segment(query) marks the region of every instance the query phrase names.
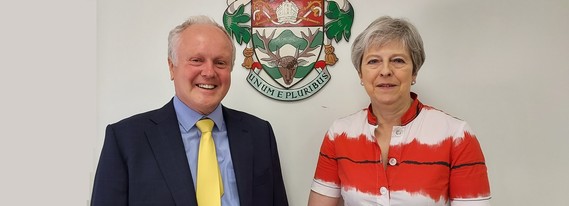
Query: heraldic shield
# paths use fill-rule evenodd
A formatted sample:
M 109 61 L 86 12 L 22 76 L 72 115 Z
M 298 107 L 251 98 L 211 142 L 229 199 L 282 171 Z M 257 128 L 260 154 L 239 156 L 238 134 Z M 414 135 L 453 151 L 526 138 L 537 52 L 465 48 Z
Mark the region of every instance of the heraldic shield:
M 343 38 L 348 42 L 354 13 L 348 1 L 302 0 L 228 0 L 228 7 L 225 12 L 223 20 L 226 30 L 240 45 L 244 43 L 246 47 L 243 52 L 245 59 L 242 66 L 250 70 L 247 80 L 256 90 L 268 97 L 279 100 L 288 101 L 294 101 L 308 98 L 320 90 L 332 78 L 326 65 L 334 65 L 338 59 L 331 44 L 332 40 L 339 41 Z M 250 14 L 244 12 L 250 10 Z

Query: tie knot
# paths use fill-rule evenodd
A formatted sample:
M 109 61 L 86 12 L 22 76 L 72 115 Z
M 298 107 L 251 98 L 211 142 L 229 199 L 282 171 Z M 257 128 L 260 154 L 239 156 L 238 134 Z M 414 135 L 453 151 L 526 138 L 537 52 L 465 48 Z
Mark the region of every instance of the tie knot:
M 212 120 L 208 118 L 204 118 L 206 119 L 202 119 L 197 122 L 196 125 L 200 131 L 200 132 L 205 133 L 207 132 L 211 132 L 214 124 L 213 120 Z

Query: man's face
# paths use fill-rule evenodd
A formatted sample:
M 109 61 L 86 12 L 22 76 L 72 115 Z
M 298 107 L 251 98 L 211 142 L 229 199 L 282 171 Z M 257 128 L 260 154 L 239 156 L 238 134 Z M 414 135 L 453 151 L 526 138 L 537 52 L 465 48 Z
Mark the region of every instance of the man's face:
M 231 83 L 232 57 L 232 43 L 224 33 L 218 28 L 212 25 L 196 24 L 187 28 L 180 34 L 180 38 L 177 45 L 173 47 L 176 61 L 169 59 L 169 68 L 171 77 L 174 82 L 175 92 L 179 99 L 192 109 L 203 114 L 209 114 L 215 109 L 228 92 Z

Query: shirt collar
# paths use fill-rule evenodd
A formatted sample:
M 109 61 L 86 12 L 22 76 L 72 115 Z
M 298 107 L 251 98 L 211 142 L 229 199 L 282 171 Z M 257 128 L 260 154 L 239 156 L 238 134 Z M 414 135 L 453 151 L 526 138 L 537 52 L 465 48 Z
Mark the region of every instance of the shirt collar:
M 178 121 L 181 126 L 185 131 L 189 131 L 196 123 L 198 121 L 203 118 L 209 118 L 213 120 L 217 129 L 220 130 L 224 127 L 224 122 L 221 103 L 216 107 L 214 111 L 207 115 L 203 115 L 190 108 L 186 105 L 175 95 L 173 100 L 174 106 Z
M 401 118 L 401 125 L 403 126 L 409 123 L 417 117 L 424 106 L 418 99 L 418 95 L 415 93 L 411 92 L 410 94 L 413 101 L 411 105 L 404 115 Z M 377 118 L 373 113 L 371 102 L 367 110 L 367 115 L 368 123 L 372 125 L 376 126 L 378 125 Z

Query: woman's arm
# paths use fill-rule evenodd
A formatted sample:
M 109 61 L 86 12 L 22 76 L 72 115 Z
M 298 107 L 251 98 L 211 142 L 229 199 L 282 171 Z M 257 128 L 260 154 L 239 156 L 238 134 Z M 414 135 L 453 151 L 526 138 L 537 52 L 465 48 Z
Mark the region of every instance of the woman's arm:
M 337 206 L 340 201 L 339 200 L 340 198 L 329 197 L 324 195 L 322 195 L 313 191 L 311 191 L 309 196 L 308 205 L 309 206 Z

